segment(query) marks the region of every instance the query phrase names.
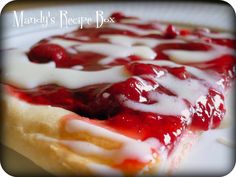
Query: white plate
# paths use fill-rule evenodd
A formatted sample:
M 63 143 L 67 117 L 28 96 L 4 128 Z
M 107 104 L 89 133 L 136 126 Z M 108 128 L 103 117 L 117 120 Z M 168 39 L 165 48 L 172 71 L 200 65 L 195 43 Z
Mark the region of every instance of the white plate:
M 138 16 L 144 19 L 157 19 L 163 21 L 177 22 L 189 24 L 194 24 L 200 26 L 208 26 L 214 28 L 218 28 L 233 31 L 234 28 L 233 17 L 234 12 L 232 11 L 231 7 L 220 4 L 175 2 L 170 3 L 164 2 L 127 3 L 123 2 L 118 2 L 116 3 L 86 3 L 70 6 L 61 6 L 50 8 L 46 8 L 27 10 L 24 11 L 24 15 L 28 17 L 31 16 L 39 16 L 41 10 L 45 13 L 50 12 L 52 16 L 58 16 L 60 10 L 66 10 L 70 16 L 74 17 L 81 16 L 90 16 L 95 17 L 95 10 L 101 10 L 104 12 L 104 16 L 108 16 L 115 11 L 121 11 L 128 15 Z M 216 140 L 223 137 L 233 143 L 232 128 L 225 128 L 223 129 L 212 130 L 204 133 L 199 142 L 192 150 L 178 171 L 178 173 L 191 172 L 189 173 L 199 174 L 199 172 L 204 174 L 211 173 L 217 173 L 221 175 L 228 173 L 232 169 L 235 162 L 233 161 L 234 149 L 219 143 Z M 27 48 L 42 38 L 55 34 L 60 34 L 70 30 L 76 26 L 71 26 L 71 28 L 59 28 L 59 21 L 55 24 L 50 25 L 46 28 L 41 25 L 28 25 L 20 28 L 14 27 L 14 17 L 13 12 L 3 15 L 3 48 L 16 47 Z M 29 169 L 29 167 L 35 171 L 41 171 L 25 160 L 20 158 L 20 162 L 17 169 L 20 174 L 19 169 Z M 7 150 L 8 154 L 12 154 L 13 152 Z M 229 117 L 233 118 L 232 112 Z M 14 164 L 11 168 L 15 168 Z M 11 157 L 8 162 L 11 162 Z

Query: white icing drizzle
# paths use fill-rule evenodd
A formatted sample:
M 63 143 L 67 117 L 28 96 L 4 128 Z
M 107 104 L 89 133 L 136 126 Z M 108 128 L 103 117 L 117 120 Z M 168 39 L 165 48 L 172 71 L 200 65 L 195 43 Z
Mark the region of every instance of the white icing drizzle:
M 225 54 L 229 54 L 234 55 L 236 56 L 235 51 L 226 47 L 215 45 L 212 44 L 213 49 L 212 49 L 209 51 L 195 51 L 183 50 L 179 50 L 169 49 L 164 51 L 165 54 L 169 55 L 170 59 L 176 62 L 181 63 L 198 63 L 210 61 L 221 56 Z
M 123 66 L 117 66 L 109 69 L 98 71 L 79 71 L 82 66 L 75 66 L 70 69 L 55 68 L 55 64 L 53 62 L 45 64 L 36 64 L 29 61 L 25 53 L 18 50 L 6 50 L 4 54 L 4 60 L 5 70 L 2 75 L 5 81 L 18 87 L 29 89 L 42 85 L 50 84 L 54 83 L 67 88 L 74 89 L 90 85 L 102 83 L 114 83 L 123 81 L 129 77 L 125 72 Z M 149 92 L 148 98 L 157 102 L 153 104 L 147 104 L 135 102 L 121 95 L 120 99 L 126 107 L 136 110 L 146 112 L 152 112 L 165 115 L 179 115 L 184 116 L 190 123 L 190 111 L 183 99 L 187 100 L 194 105 L 197 100 L 203 99 L 208 92 L 208 88 L 215 85 L 220 79 L 216 76 L 212 76 L 208 73 L 186 65 L 186 70 L 201 80 L 190 78 L 192 79 L 181 80 L 166 72 L 162 77 L 151 78 L 178 96 L 171 96 L 155 92 Z M 153 148 L 157 148 L 162 154 L 166 154 L 165 149 L 155 138 L 150 138 L 142 142 L 111 131 L 106 129 L 81 120 L 76 119 L 67 121 L 66 128 L 66 132 L 74 133 L 87 132 L 96 137 L 101 137 L 116 141 L 121 143 L 121 148 L 109 150 L 91 143 L 78 140 L 60 140 L 56 141 L 66 146 L 76 153 L 81 155 L 85 155 L 99 156 L 100 158 L 113 160 L 114 163 L 120 163 L 127 159 L 136 159 L 142 162 L 147 162 L 154 161 Z M 85 51 L 98 53 L 107 56 L 99 64 L 108 64 L 112 62 L 117 58 L 124 58 L 132 55 L 136 55 L 147 60 L 139 62 L 173 67 L 184 66 L 170 61 L 152 61 L 157 55 L 151 48 L 163 43 L 184 42 L 180 39 L 160 40 L 149 38 L 130 37 L 121 35 L 103 35 L 100 37 L 108 39 L 110 43 L 85 43 L 71 40 L 55 38 L 51 39 L 48 43 L 59 44 L 73 54 L 75 48 L 78 51 Z M 186 63 L 205 62 L 229 53 L 233 54 L 234 51 L 226 47 L 216 45 L 212 45 L 213 49 L 209 51 L 168 50 L 164 51 L 174 61 L 181 63 Z M 109 24 L 108 27 L 118 29 L 130 31 L 140 35 L 155 34 L 161 34 L 161 30 L 144 30 L 133 26 L 122 24 Z M 108 174 L 116 174 L 120 176 L 121 172 L 106 165 L 89 163 L 89 167 L 101 175 Z M 216 38 L 232 38 L 232 35 L 224 33 L 206 33 L 205 36 Z M 136 76 L 135 78 L 145 85 L 145 81 Z M 78 38 L 87 41 L 89 37 L 83 36 Z M 165 136 L 166 143 L 168 143 L 170 137 Z M 104 98 L 108 97 L 111 95 L 103 93 Z M 138 23 L 126 20 L 124 23 Z M 49 138 L 44 140 L 56 142 Z M 217 107 L 220 101 L 215 103 Z M 133 46 L 138 44 L 142 46 Z M 72 37 L 76 38 L 73 34 Z
M 67 49 L 66 47 L 66 51 L 71 54 L 77 54 L 78 51 L 76 50 L 72 47 L 68 47 Z
M 87 43 L 88 44 L 85 44 L 75 47 L 78 51 L 87 51 L 101 54 L 106 56 L 108 56 L 98 62 L 101 64 L 108 64 L 118 58 L 123 58 L 127 57 L 131 55 L 136 55 L 142 58 L 143 59 L 147 59 L 152 60 L 156 57 L 156 53 L 150 48 L 146 46 L 133 46 L 129 47 L 118 45 L 106 43 L 98 43 L 94 44 L 90 43 L 91 44 Z
M 107 57 L 103 58 L 103 59 L 99 61 L 99 64 L 104 65 L 106 65 L 113 62 L 118 58 L 115 57 Z M 123 59 L 127 60 L 129 59 L 125 58 Z
M 235 35 L 228 33 L 223 33 L 225 32 L 219 33 L 214 33 L 206 32 L 201 34 L 205 35 L 204 36 L 217 39 L 225 38 L 226 39 L 236 39 L 235 36 Z
M 150 47 L 152 48 L 158 45 L 168 43 L 184 43 L 184 41 L 179 39 L 159 39 L 149 38 L 137 37 L 133 37 L 121 35 L 102 35 L 101 38 L 105 38 L 109 40 L 110 43 L 126 46 L 140 45 L 145 45 Z
M 153 154 L 152 149 L 158 149 L 159 156 L 161 158 L 165 157 L 166 153 L 165 149 L 156 138 L 150 138 L 144 141 L 139 141 L 117 133 L 110 131 L 106 129 L 89 123 L 82 120 L 72 119 L 67 121 L 66 125 L 65 130 L 70 133 L 74 133 L 87 132 L 93 136 L 106 138 L 111 141 L 115 141 L 121 143 L 121 147 L 116 149 L 106 149 L 97 145 L 93 144 L 90 142 L 86 142 L 78 140 L 66 140 L 60 139 L 60 140 L 44 136 L 40 134 L 35 134 L 37 138 L 38 138 L 44 141 L 53 142 L 62 144 L 70 149 L 78 155 L 98 157 L 100 159 L 106 159 L 110 160 L 115 164 L 119 164 L 128 158 L 129 159 L 133 159 L 138 160 L 145 163 L 149 162 L 154 161 L 158 154 Z M 112 168 L 105 164 L 101 164 L 89 163 L 89 167 L 91 164 L 91 170 L 94 170 L 95 173 L 105 170 L 104 172 L 110 172 L 107 174 L 122 174 L 119 170 Z M 93 168 L 95 164 L 97 168 Z M 159 150 L 160 146 L 160 152 Z
M 151 104 L 139 103 L 131 100 L 122 95 L 120 96 L 120 100 L 125 106 L 135 110 L 146 112 L 151 112 L 166 115 L 180 115 L 186 118 L 187 123 L 191 123 L 191 117 L 190 119 L 191 114 L 188 107 L 183 100 L 184 99 L 188 100 L 194 106 L 196 102 L 202 100 L 204 96 L 208 94 L 208 90 L 210 86 L 215 86 L 217 82 L 220 78 L 216 76 L 212 76 L 206 72 L 199 69 L 188 66 L 185 66 L 187 71 L 196 76 L 199 79 L 188 78 L 190 79 L 180 80 L 173 75 L 166 72 L 162 77 L 151 78 L 172 92 L 177 95 L 177 97 L 164 94 L 161 94 L 157 92 L 150 92 L 148 95 L 148 99 L 158 102 Z M 169 61 L 163 60 L 163 61 L 160 60 L 156 61 L 139 61 L 142 63 L 148 63 L 157 65 L 162 66 L 166 66 L 175 67 L 184 66 Z M 139 77 L 135 76 L 135 78 L 141 82 L 145 87 L 145 82 Z M 222 88 L 220 86 L 215 88 L 220 91 L 222 91 Z
M 169 56 L 171 60 L 181 63 L 190 63 L 203 62 L 212 60 L 216 56 L 218 56 L 218 52 L 214 51 L 209 52 L 195 51 L 180 50 L 176 50 L 168 49 L 170 50 L 166 50 L 163 52 Z
M 91 39 L 89 36 L 79 36 L 75 34 L 77 33 L 72 32 L 74 33 L 69 33 L 65 34 L 65 37 L 76 39 L 84 41 L 87 41 Z
M 186 36 L 177 36 L 177 38 L 182 39 L 188 41 L 199 41 L 199 37 L 195 35 L 190 34 Z
M 79 51 L 86 51 L 93 52 L 108 56 L 109 57 L 126 57 L 132 55 L 137 55 L 143 58 L 144 59 L 154 59 L 156 55 L 156 53 L 150 48 L 146 46 L 142 46 L 126 47 L 123 46 L 106 43 L 95 43 L 97 44 L 89 43 L 75 47 Z
M 108 158 L 113 158 L 116 163 L 120 163 L 128 157 L 132 159 L 136 159 L 142 162 L 148 162 L 154 159 L 151 150 L 152 146 L 150 144 L 133 139 L 120 134 L 115 133 L 101 127 L 99 127 L 81 120 L 69 120 L 66 125 L 66 131 L 73 133 L 84 131 L 89 133 L 94 136 L 99 137 L 104 137 L 113 141 L 116 141 L 121 143 L 121 148 L 114 150 L 110 150 L 109 154 L 108 152 L 107 154 L 108 150 L 102 150 L 96 146 L 92 145 L 89 147 L 87 146 L 90 150 L 90 153 L 99 153 L 103 158 L 105 152 L 106 156 L 111 156 Z M 72 144 L 68 144 L 69 143 L 74 143 L 72 142 L 67 142 L 67 144 L 76 152 L 82 153 L 81 152 L 81 151 L 85 151 L 83 153 L 89 152 L 88 151 L 84 149 L 87 145 L 83 144 L 78 145 Z M 85 147 L 81 149 L 76 147 Z M 134 147 L 138 147 L 139 148 L 134 148 Z M 79 143 L 78 141 L 75 143 Z
M 165 94 L 161 94 L 157 92 L 150 92 L 148 95 L 148 99 L 155 101 L 157 101 L 156 103 L 150 104 L 141 103 L 133 101 L 127 98 L 123 95 L 120 96 L 120 100 L 125 106 L 134 110 L 136 110 L 144 112 L 150 112 L 165 115 L 174 115 L 172 116 L 178 115 L 182 116 L 186 119 L 187 123 L 191 123 L 191 113 L 188 106 L 185 103 L 183 99 L 187 100 L 193 105 L 203 96 L 207 95 L 208 91 L 208 87 L 201 81 L 193 78 L 184 80 L 177 79 L 176 77 L 168 73 L 166 73 L 161 77 L 152 78 L 157 82 L 169 90 L 173 93 L 177 95 L 178 96 L 170 96 Z M 174 85 L 175 87 L 172 86 Z
M 97 156 L 100 158 L 113 161 L 115 164 L 119 164 L 121 163 L 129 157 L 135 159 L 141 160 L 143 162 L 147 162 L 151 160 L 154 158 L 151 159 L 151 152 L 150 150 L 146 151 L 146 153 L 149 153 L 148 157 L 150 157 L 150 159 L 144 159 L 137 155 L 140 153 L 139 150 L 134 151 L 132 148 L 135 147 L 139 147 L 141 143 L 137 144 L 130 141 L 131 142 L 126 142 L 121 148 L 117 149 L 108 150 L 90 143 L 76 140 L 76 141 L 71 140 L 67 141 L 64 140 L 60 142 L 65 145 L 78 154 L 87 156 L 88 155 L 93 156 Z M 147 157 L 147 154 L 142 154 L 144 155 Z M 147 148 L 151 148 L 150 146 Z
M 77 39 L 86 41 L 90 40 L 90 37 L 86 36 L 78 36 Z
M 161 66 L 178 67 L 184 66 L 186 70 L 196 77 L 196 78 L 201 79 L 203 83 L 207 81 L 206 86 L 208 85 L 210 88 L 210 86 L 218 90 L 218 91 L 222 91 L 223 88 L 224 90 L 224 86 L 220 83 L 219 82 L 221 79 L 216 72 L 210 71 L 203 71 L 194 67 L 189 66 L 175 63 L 171 61 L 163 60 L 157 60 L 153 61 L 138 61 L 141 63 L 152 64 Z
M 72 67 L 72 69 L 81 70 L 83 69 L 83 66 L 81 65 L 76 65 Z
M 54 83 L 72 89 L 100 83 L 113 83 L 122 81 L 129 77 L 123 72 L 123 67 L 119 66 L 104 70 L 94 72 L 90 72 L 67 69 L 61 69 L 55 68 L 54 63 L 42 64 L 36 64 L 29 61 L 24 53 L 17 50 L 9 50 L 5 52 L 6 64 L 6 72 L 4 72 L 4 79 L 8 82 L 19 87 L 26 88 L 33 88 L 42 85 Z M 190 114 L 187 110 L 188 110 L 182 99 L 186 99 L 193 105 L 202 95 L 206 95 L 208 93 L 208 89 L 203 81 L 200 81 L 196 79 L 191 79 L 181 80 L 166 72 L 162 77 L 152 78 L 158 83 L 165 87 L 177 95 L 178 97 L 169 96 L 164 94 L 152 93 L 149 94 L 149 99 L 158 101 L 157 103 L 149 105 L 141 103 L 137 103 L 127 99 L 122 100 L 126 106 L 135 110 L 141 110 L 145 112 L 153 112 L 165 115 L 181 115 L 188 118 Z M 197 76 L 213 85 L 216 81 L 214 77 L 211 77 L 206 73 L 198 69 L 192 67 L 186 66 L 186 70 Z M 145 62 L 164 66 L 182 66 L 169 61 L 147 61 Z M 137 78 L 144 84 L 145 84 L 138 76 Z M 168 107 L 175 108 L 168 110 Z
M 81 42 L 77 41 L 69 40 L 67 39 L 53 38 L 47 43 L 56 44 L 57 44 L 65 48 L 71 47 L 74 46 L 81 44 Z
M 148 21 L 140 19 L 123 19 L 122 18 L 121 23 L 126 24 L 132 24 L 130 25 L 134 24 L 145 25 L 149 25 L 151 23 L 154 28 L 160 30 L 160 32 L 165 30 L 167 26 L 167 24 L 158 22 L 159 21 L 154 20 Z M 152 32 L 156 33 L 158 32 L 154 31 L 150 30 L 151 34 Z
M 69 69 L 55 68 L 51 63 L 47 64 L 36 64 L 29 61 L 27 57 L 22 51 L 16 50 L 6 50 L 4 56 L 5 72 L 3 73 L 3 77 L 6 82 L 22 88 L 33 88 L 42 85 L 50 84 L 54 83 L 67 88 L 73 89 L 95 84 L 104 83 L 112 83 L 122 81 L 129 77 L 125 74 L 122 66 L 119 66 L 104 70 L 98 71 L 90 71 L 92 72 L 85 71 L 81 71 Z
M 198 80 L 194 79 L 188 79 L 184 80 L 176 79 L 176 77 L 168 73 L 166 73 L 166 75 L 160 78 L 158 78 L 156 79 L 158 83 L 159 83 L 166 88 L 177 95 L 177 96 L 185 99 L 189 101 L 190 101 L 190 103 L 194 105 L 196 101 L 199 97 L 203 95 L 207 95 L 209 89 Z M 172 86 L 174 85 L 175 87 Z
M 87 155 L 102 155 L 100 154 L 107 156 L 109 155 L 109 151 L 107 151 L 91 143 L 87 142 L 71 140 L 61 140 L 43 135 L 38 133 L 31 134 L 31 136 L 33 136 L 38 139 L 42 141 L 46 141 L 46 142 L 50 143 L 50 142 L 63 144 L 78 154 Z M 120 170 L 112 168 L 107 165 L 103 164 L 99 164 L 91 162 L 87 164 L 87 166 L 91 172 L 92 171 L 94 174 L 99 175 L 110 175 L 123 176 L 123 174 Z
M 121 30 L 129 30 L 127 31 L 133 32 L 139 35 L 143 35 L 154 34 L 161 34 L 162 32 L 158 30 L 145 30 L 132 26 L 123 24 L 119 24 L 117 23 L 115 24 L 109 24 L 108 27 Z
M 134 110 L 145 112 L 149 112 L 156 113 L 164 115 L 173 115 L 173 116 L 177 115 L 181 115 L 189 119 L 190 114 L 189 109 L 186 105 L 182 99 L 174 96 L 169 96 L 165 94 L 161 94 L 157 92 L 154 92 L 149 94 L 149 98 L 152 100 L 157 101 L 159 102 L 152 104 L 146 104 L 133 101 L 129 99 L 128 99 L 122 95 L 121 97 L 120 95 L 120 101 L 124 103 L 125 106 Z
M 78 88 L 99 83 L 107 83 L 105 82 L 113 83 L 122 81 L 129 77 L 124 74 L 123 67 L 119 66 L 104 70 L 93 72 L 80 71 L 68 69 L 62 69 L 54 68 L 53 63 L 43 64 L 36 64 L 29 61 L 28 60 L 25 54 L 17 50 L 6 51 L 6 70 L 4 73 L 4 79 L 16 86 L 24 88 L 33 88 L 42 85 L 54 83 L 69 88 Z M 169 96 L 164 94 L 152 93 L 149 94 L 150 99 L 158 101 L 157 103 L 149 105 L 141 103 L 137 103 L 127 99 L 122 100 L 126 106 L 135 110 L 141 110 L 145 112 L 153 112 L 165 115 L 181 115 L 188 118 L 190 114 L 187 110 L 188 110 L 182 99 L 186 99 L 193 105 L 202 95 L 206 95 L 208 92 L 208 87 L 201 81 L 194 79 L 181 80 L 166 72 L 162 77 L 152 78 L 158 83 L 165 87 L 177 95 L 178 97 Z M 216 80 L 215 78 L 200 70 L 192 67 L 186 66 L 186 70 L 201 79 L 207 80 L 210 84 L 215 85 Z M 147 61 L 145 62 L 164 66 L 182 66 L 169 61 Z M 167 107 L 176 108 L 168 110 Z

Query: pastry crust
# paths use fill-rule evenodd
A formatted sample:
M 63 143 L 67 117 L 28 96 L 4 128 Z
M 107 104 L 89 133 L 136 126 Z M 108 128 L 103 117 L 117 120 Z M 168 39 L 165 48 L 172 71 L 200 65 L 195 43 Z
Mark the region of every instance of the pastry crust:
M 86 118 L 80 116 L 70 111 L 58 107 L 34 105 L 23 101 L 5 92 L 3 95 L 2 106 L 4 112 L 3 121 L 3 135 L 2 139 L 4 144 L 14 150 L 31 160 L 36 164 L 47 171 L 58 176 L 79 175 L 116 175 L 131 174 L 139 172 L 149 174 L 163 173 L 168 172 L 172 173 L 177 167 L 180 162 L 190 149 L 201 134 L 187 130 L 183 134 L 178 145 L 172 154 L 170 158 L 163 158 L 161 154 L 156 154 L 151 161 L 140 166 L 133 170 L 126 166 L 127 168 L 118 167 L 114 165 L 115 157 L 105 157 L 116 154 L 119 155 L 123 152 L 122 147 L 126 146 L 126 143 L 138 143 L 147 149 L 149 148 L 146 142 L 141 142 L 131 138 L 126 137 L 120 134 L 93 124 Z M 80 143 L 90 143 L 86 144 L 97 148 L 93 153 L 89 153 L 85 150 L 80 149 L 80 152 L 73 150 L 66 145 L 71 141 L 77 141 Z M 75 119 L 91 125 L 82 127 L 74 132 L 67 132 L 66 125 L 69 119 Z M 100 132 L 91 132 L 91 126 L 96 130 L 98 128 Z M 146 154 L 153 157 L 153 153 Z
M 15 98 L 8 95 L 4 97 L 3 104 L 4 115 L 3 126 L 3 140 L 4 144 L 11 148 L 30 159 L 35 163 L 46 170 L 54 174 L 59 175 L 64 175 L 73 174 L 72 163 L 73 165 L 73 153 L 70 152 L 65 148 L 61 146 L 56 142 L 48 141 L 38 138 L 40 134 L 42 136 L 49 137 L 58 138 L 59 132 L 59 121 L 61 117 L 69 113 L 69 111 L 60 108 L 40 106 L 36 106 L 30 105 Z M 76 163 L 79 169 L 84 170 L 87 174 L 86 165 L 89 161 L 84 158 L 80 157 L 76 157 L 77 161 Z
M 63 118 L 69 115 L 71 117 L 75 116 L 79 119 L 82 117 L 64 109 L 50 106 L 42 106 L 29 104 L 18 99 L 8 94 L 4 94 L 3 101 L 4 118 L 3 123 L 3 143 L 7 146 L 31 160 L 37 165 L 49 172 L 58 176 L 73 175 L 115 175 L 130 174 L 134 172 L 130 169 L 119 170 L 112 167 L 112 161 L 104 161 L 104 159 L 100 159 L 99 156 L 95 158 L 93 157 L 81 155 L 72 151 L 56 140 L 67 139 L 74 139 L 89 142 L 106 149 L 117 149 L 123 143 L 121 142 L 103 137 L 98 138 L 90 133 L 89 131 L 85 132 L 76 133 L 75 137 L 67 134 L 62 130 Z M 172 173 L 174 169 L 176 169 L 186 154 L 197 140 L 200 134 L 197 134 L 190 131 L 186 131 L 180 141 L 172 156 L 168 159 L 156 157 L 155 162 L 146 165 L 142 172 L 148 174 L 165 173 L 167 172 Z
M 42 106 L 29 104 L 18 99 L 8 94 L 4 94 L 3 101 L 4 118 L 3 123 L 3 143 L 7 146 L 33 161 L 33 162 L 47 171 L 58 176 L 72 175 L 79 174 L 85 175 L 98 174 L 113 174 L 121 175 L 121 171 L 111 167 L 111 162 L 97 157 L 82 156 L 72 151 L 60 143 L 61 138 L 70 139 L 74 138 L 64 132 L 63 132 L 61 127 L 63 124 L 63 117 L 68 115 L 77 117 L 79 119 L 81 117 L 71 112 L 61 108 L 48 106 Z M 114 141 L 105 137 L 98 138 L 91 135 L 89 131 L 85 132 L 76 133 L 76 139 L 81 139 L 86 142 L 89 142 L 106 149 L 115 149 L 119 148 L 123 141 Z M 125 174 L 130 173 L 130 171 L 126 171 Z M 124 136 L 119 134 L 115 133 L 119 136 Z M 152 166 L 157 166 L 152 164 Z

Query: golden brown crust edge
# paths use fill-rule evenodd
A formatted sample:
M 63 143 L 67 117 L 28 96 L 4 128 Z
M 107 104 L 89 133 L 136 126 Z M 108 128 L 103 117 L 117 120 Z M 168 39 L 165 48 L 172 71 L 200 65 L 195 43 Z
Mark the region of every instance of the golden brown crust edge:
M 2 124 L 3 132 L 2 140 L 3 144 L 19 153 L 34 162 L 34 163 L 52 174 L 59 176 L 78 175 L 119 175 L 133 174 L 133 171 L 126 171 L 127 169 L 120 170 L 112 167 L 112 161 L 104 161 L 104 159 L 97 157 L 92 157 L 76 153 L 66 147 L 60 142 L 57 140 L 62 140 L 62 138 L 78 140 L 82 140 L 89 143 L 95 144 L 101 148 L 110 149 L 119 149 L 122 144 L 122 140 L 113 140 L 112 137 L 102 137 L 91 134 L 88 130 L 87 132 L 81 131 L 77 132 L 75 137 L 70 137 L 70 134 L 63 135 L 62 127 L 64 118 L 69 115 L 69 116 L 73 115 L 78 118 L 82 118 L 78 115 L 75 115 L 74 113 L 58 107 L 33 105 L 20 100 L 15 97 L 5 93 L 3 96 L 2 104 L 2 108 L 4 111 Z M 144 173 L 155 174 L 157 171 L 159 160 L 155 163 L 147 164 L 149 170 Z M 124 136 L 113 132 L 113 135 L 117 134 L 117 136 Z
M 66 148 L 57 142 L 51 140 L 50 138 L 55 139 L 60 139 L 61 129 L 60 130 L 63 117 L 74 113 L 61 108 L 46 106 L 31 105 L 12 96 L 5 94 L 3 98 L 3 107 L 4 112 L 3 119 L 3 136 L 2 140 L 5 145 L 26 157 L 42 168 L 51 173 L 58 176 L 78 175 L 80 174 L 85 175 L 108 174 L 123 174 L 118 171 L 109 168 L 109 164 L 107 169 L 97 171 L 91 168 L 91 164 L 103 165 L 98 160 L 89 158 L 89 157 L 79 155 Z M 173 171 L 176 167 L 176 158 L 182 158 L 187 154 L 185 146 L 189 144 L 193 145 L 200 134 L 196 135 L 192 139 L 187 138 L 180 141 L 182 145 L 178 147 L 172 158 L 169 159 L 168 162 L 158 162 L 151 165 L 149 171 L 146 173 L 151 174 L 156 174 L 164 165 L 165 171 Z M 90 138 L 85 140 L 94 143 L 94 138 L 95 138 L 96 144 L 105 147 L 109 144 L 109 148 L 113 148 L 117 142 L 107 139 L 105 143 L 95 137 L 90 137 Z M 183 136 L 192 136 L 192 132 L 188 132 Z
M 68 111 L 60 108 L 48 106 L 33 106 L 19 100 L 18 99 L 8 95 L 4 95 L 3 100 L 2 106 L 4 111 L 2 124 L 3 132 L 3 137 L 2 135 L 3 144 L 9 147 L 28 158 L 32 160 L 33 162 L 47 171 L 58 176 L 73 175 L 81 173 L 82 174 L 92 174 L 87 164 L 91 163 L 88 159 L 73 153 L 56 142 L 50 141 L 46 141 L 39 138 L 42 135 L 48 137 L 58 138 L 60 129 L 60 119 L 64 116 L 72 113 Z

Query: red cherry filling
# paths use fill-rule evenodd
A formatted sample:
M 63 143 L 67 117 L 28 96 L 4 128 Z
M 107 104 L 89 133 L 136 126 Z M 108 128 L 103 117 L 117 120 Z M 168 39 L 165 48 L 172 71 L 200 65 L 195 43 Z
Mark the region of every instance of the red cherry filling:
M 230 39 L 211 39 L 212 42 L 218 44 L 230 47 L 231 48 L 232 48 L 236 49 L 236 40 Z
M 170 147 L 170 145 L 174 143 L 186 126 L 186 122 L 183 121 L 179 118 L 175 116 L 168 116 L 160 115 L 152 113 L 147 113 L 136 111 L 130 110 L 126 110 L 109 119 L 108 120 L 106 124 L 127 135 L 134 138 L 144 140 L 149 138 L 150 137 L 154 137 L 161 141 L 161 143 L 165 145 Z
M 44 63 L 54 61 L 57 67 L 64 68 L 69 68 L 78 65 L 82 65 L 84 70 L 101 70 L 105 68 L 117 65 L 124 65 L 126 69 L 132 76 L 128 79 L 115 84 L 103 83 L 96 85 L 92 85 L 82 88 L 72 90 L 56 85 L 47 85 L 29 90 L 25 90 L 9 87 L 15 96 L 30 103 L 44 105 L 48 105 L 65 108 L 81 115 L 95 119 L 94 120 L 128 136 L 139 139 L 145 140 L 151 137 L 155 137 L 170 150 L 187 126 L 200 130 L 206 130 L 210 128 L 216 128 L 220 123 L 223 118 L 225 112 L 223 95 L 211 88 L 208 94 L 203 96 L 193 105 L 188 104 L 189 109 L 192 110 L 192 121 L 190 125 L 179 115 L 174 116 L 157 114 L 157 113 L 137 111 L 126 107 L 120 97 L 122 96 L 135 102 L 147 105 L 157 103 L 159 101 L 150 99 L 147 95 L 151 92 L 156 92 L 170 96 L 179 97 L 155 81 L 154 77 L 159 78 L 165 76 L 166 73 L 170 74 L 181 80 L 187 80 L 193 77 L 184 67 L 162 67 L 157 65 L 142 63 L 131 63 L 143 59 L 134 55 L 122 58 L 118 58 L 106 66 L 99 64 L 100 59 L 107 57 L 96 53 L 88 52 L 81 52 L 71 53 L 59 45 L 47 43 L 49 41 L 42 41 L 37 45 L 32 48 L 28 54 L 30 61 L 38 63 Z M 112 34 L 116 34 L 137 37 L 146 37 L 156 39 L 171 39 L 179 36 L 194 35 L 206 42 L 195 42 L 185 41 L 185 43 L 164 43 L 153 47 L 153 51 L 157 53 L 157 59 L 169 59 L 168 55 L 165 54 L 165 50 L 171 49 L 195 51 L 207 51 L 212 50 L 211 43 L 233 47 L 232 40 L 207 38 L 191 30 L 181 29 L 175 29 L 174 25 L 169 25 L 163 34 L 150 34 L 140 35 L 128 30 L 116 29 L 106 27 L 97 29 L 93 28 L 88 28 L 80 29 L 70 33 L 72 37 L 64 36 L 55 36 L 53 37 L 72 40 L 81 40 L 76 37 L 86 37 L 89 39 L 83 42 L 93 43 L 98 42 L 109 42 L 105 39 L 100 37 L 101 35 Z M 222 76 L 224 86 L 228 86 L 231 79 L 235 79 L 235 57 L 229 54 L 215 59 L 209 62 L 197 64 L 195 66 L 204 70 L 214 70 Z M 123 19 L 134 18 L 128 17 L 120 13 L 115 13 L 111 16 L 118 23 Z M 151 24 L 128 24 L 132 26 L 143 29 L 151 29 L 156 28 Z
M 168 55 L 165 54 L 165 50 L 172 49 L 180 50 L 197 51 L 208 51 L 212 49 L 212 47 L 210 45 L 202 43 L 196 42 L 191 42 L 187 43 L 173 43 L 161 44 L 155 47 L 154 50 L 157 54 L 158 54 L 156 58 L 159 59 L 169 59 Z
M 165 70 L 159 66 L 150 64 L 134 63 L 132 64 L 130 64 L 126 65 L 126 67 L 129 71 L 130 72 L 134 75 L 156 75 L 160 76 L 163 75 Z
M 102 66 L 98 66 L 97 62 L 102 58 L 104 58 L 104 56 L 99 54 L 88 52 L 81 52 L 77 54 L 69 55 L 64 48 L 56 44 L 52 44 L 43 42 L 45 43 L 40 43 L 40 44 L 33 47 L 28 54 L 30 61 L 38 63 L 46 63 L 51 61 L 55 61 L 56 67 L 61 68 L 65 68 L 72 67 L 77 65 L 81 65 L 87 69 L 85 70 L 96 70 L 104 68 Z M 91 58 L 88 62 L 87 58 Z
M 179 35 L 182 36 L 186 36 L 190 34 L 191 33 L 190 30 L 186 29 L 180 29 L 179 31 Z
M 69 55 L 68 57 L 67 53 L 64 48 L 56 44 L 40 44 L 33 47 L 28 54 L 30 61 L 40 63 L 45 63 L 50 61 L 54 61 L 57 64 L 61 62 L 62 61 L 68 61 L 69 59 Z
M 173 25 L 168 25 L 164 34 L 165 39 L 166 38 L 171 38 L 169 39 L 174 38 L 180 33 L 175 29 L 175 27 Z
M 168 71 L 173 75 L 177 77 L 182 80 L 189 78 L 190 78 L 190 73 L 188 73 L 185 69 L 185 67 L 174 67 L 172 68 L 168 68 Z
M 117 83 L 113 85 L 112 86 L 109 90 L 111 93 L 116 95 L 123 94 L 128 98 L 132 100 L 140 102 L 141 100 L 143 89 L 145 88 L 143 84 L 143 83 L 134 78 L 129 78 L 129 79 L 123 82 Z
M 225 114 L 224 99 L 223 95 L 219 93 L 212 89 L 210 89 L 209 92 L 210 93 L 206 96 L 201 97 L 194 108 L 195 108 L 195 113 L 193 114 L 192 123 L 192 127 L 195 128 L 202 130 L 206 130 L 218 127 Z
M 110 17 L 112 18 L 117 22 L 119 22 L 123 19 L 137 19 L 137 17 L 129 16 L 124 15 L 122 12 L 116 12 L 112 13 Z
M 156 102 L 149 99 L 147 94 L 151 91 L 154 91 L 169 95 L 175 95 L 150 78 L 143 76 L 154 75 L 154 77 L 162 77 L 166 71 L 176 75 L 177 79 L 186 79 L 190 76 L 183 67 L 177 68 L 161 68 L 163 67 L 147 64 L 147 65 L 140 63 L 135 63 L 127 65 L 127 69 L 131 72 L 136 75 L 122 82 L 116 83 L 112 85 L 104 84 L 96 85 L 78 89 L 72 90 L 53 85 L 49 86 L 44 86 L 28 91 L 22 91 L 18 89 L 13 90 L 16 92 L 18 97 L 29 102 L 37 104 L 43 104 L 56 106 L 64 108 L 92 118 L 105 119 L 112 120 L 116 118 L 120 119 L 124 118 L 124 121 L 133 122 L 134 120 L 129 120 L 129 118 L 136 119 L 141 115 L 146 119 L 151 117 L 156 119 L 156 116 L 164 117 L 174 117 L 172 116 L 166 116 L 149 113 L 138 112 L 136 111 L 131 111 L 127 108 L 123 106 L 122 101 L 118 98 L 122 95 L 131 100 L 146 104 L 152 104 Z M 215 128 L 220 122 L 224 114 L 223 96 L 219 93 L 213 90 L 210 90 L 208 95 L 201 98 L 194 106 L 196 112 L 194 113 L 192 125 L 197 128 L 205 130 L 209 128 Z M 123 113 L 127 114 L 127 109 L 129 114 L 128 116 L 124 116 Z M 161 71 L 163 74 L 159 75 Z M 178 120 L 180 119 L 174 116 Z

